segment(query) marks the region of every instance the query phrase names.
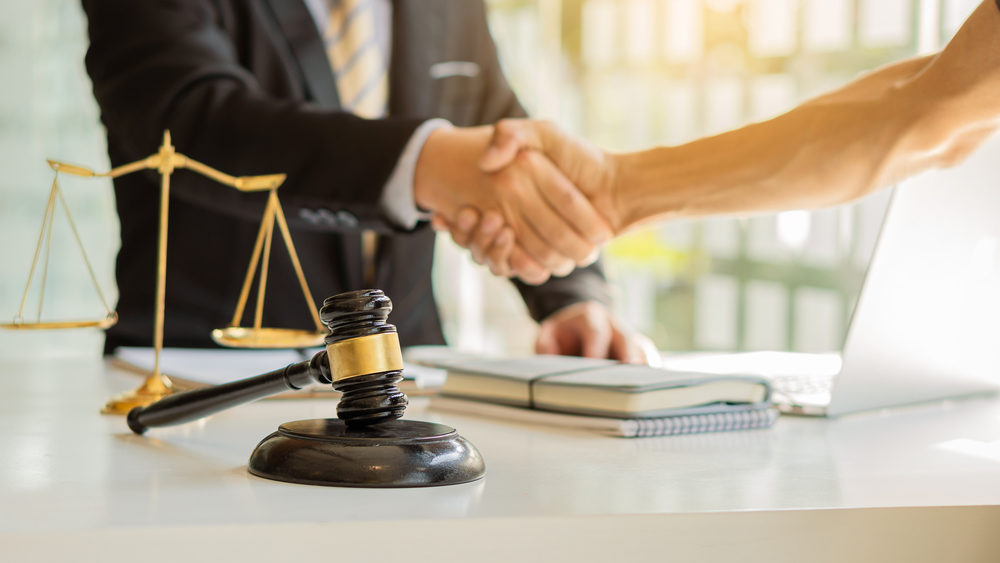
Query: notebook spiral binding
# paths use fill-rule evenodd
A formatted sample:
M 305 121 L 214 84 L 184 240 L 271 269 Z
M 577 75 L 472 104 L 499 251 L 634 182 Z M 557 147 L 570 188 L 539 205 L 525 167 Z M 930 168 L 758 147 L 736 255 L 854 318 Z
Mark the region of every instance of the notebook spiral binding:
M 651 437 L 754 429 L 769 428 L 779 416 L 776 410 L 767 405 L 752 409 L 728 412 L 681 415 L 668 417 L 624 420 L 622 426 L 622 432 L 627 437 Z

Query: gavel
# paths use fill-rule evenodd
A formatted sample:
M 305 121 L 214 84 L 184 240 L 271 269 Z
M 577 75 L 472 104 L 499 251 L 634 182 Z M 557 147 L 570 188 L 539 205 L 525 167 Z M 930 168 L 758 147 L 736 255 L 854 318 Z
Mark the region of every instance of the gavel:
M 189 422 L 238 405 L 286 391 L 299 390 L 314 383 L 329 385 L 342 393 L 336 414 L 347 426 L 356 428 L 401 418 L 409 401 L 396 385 L 402 378 L 403 363 L 396 327 L 386 321 L 392 309 L 391 300 L 379 289 L 369 289 L 340 294 L 326 299 L 320 311 L 320 318 L 329 331 L 325 341 L 326 349 L 315 354 L 311 359 L 253 377 L 216 386 L 193 390 L 169 396 L 151 405 L 132 409 L 127 416 L 127 424 L 136 434 L 142 434 L 149 428 Z
M 401 419 L 409 401 L 396 384 L 402 379 L 403 359 L 395 325 L 387 323 L 392 301 L 380 290 L 371 289 L 338 294 L 325 300 L 319 316 L 330 332 L 325 339 L 326 348 L 307 360 L 257 376 L 225 384 L 172 395 L 148 406 L 131 409 L 127 417 L 128 426 L 137 434 L 143 434 L 148 428 L 189 422 L 235 406 L 284 391 L 297 390 L 315 382 L 329 384 L 342 393 L 337 409 L 337 419 L 314 419 L 286 422 L 257 445 L 250 457 L 247 469 L 254 475 L 274 480 L 315 485 L 362 487 L 417 487 L 459 484 L 483 478 L 486 464 L 474 446 L 448 425 Z

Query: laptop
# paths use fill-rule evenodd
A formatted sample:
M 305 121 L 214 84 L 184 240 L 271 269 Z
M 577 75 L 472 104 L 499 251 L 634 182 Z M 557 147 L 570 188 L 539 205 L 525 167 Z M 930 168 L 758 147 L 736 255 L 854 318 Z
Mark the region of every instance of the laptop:
M 796 414 L 834 416 L 852 412 L 996 391 L 1000 382 L 1000 136 L 984 144 L 960 166 L 945 170 L 928 172 L 904 182 L 894 190 L 849 324 L 842 353 L 824 355 L 758 352 L 738 354 L 685 354 L 665 357 L 665 368 L 716 373 L 737 372 L 762 374 L 772 379 L 775 401 L 783 411 Z

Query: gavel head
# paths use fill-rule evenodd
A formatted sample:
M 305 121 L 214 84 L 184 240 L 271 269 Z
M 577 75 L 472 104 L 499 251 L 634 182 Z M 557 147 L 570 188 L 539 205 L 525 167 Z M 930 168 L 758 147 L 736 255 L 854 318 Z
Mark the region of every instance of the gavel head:
M 320 318 L 330 331 L 325 340 L 334 389 L 343 392 L 336 413 L 348 426 L 359 427 L 397 419 L 403 416 L 408 400 L 396 385 L 402 378 L 403 363 L 396 327 L 386 321 L 392 309 L 391 301 L 381 290 L 369 289 L 339 294 L 326 299 L 320 311 Z

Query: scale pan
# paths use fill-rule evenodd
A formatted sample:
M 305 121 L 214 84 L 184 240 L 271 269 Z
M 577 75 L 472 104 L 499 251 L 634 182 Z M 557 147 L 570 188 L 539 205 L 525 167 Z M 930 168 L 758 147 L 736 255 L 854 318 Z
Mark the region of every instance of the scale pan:
M 228 327 L 226 328 L 213 330 L 211 336 L 214 342 L 222 346 L 238 348 L 309 348 L 323 345 L 326 332 L 318 332 L 306 330 L 275 328 L 266 328 Z
M 37 322 L 22 322 L 0 323 L 0 328 L 14 330 L 46 330 L 69 329 L 90 328 L 107 329 L 116 324 L 118 319 L 117 315 L 111 315 L 98 320 L 53 321 Z

